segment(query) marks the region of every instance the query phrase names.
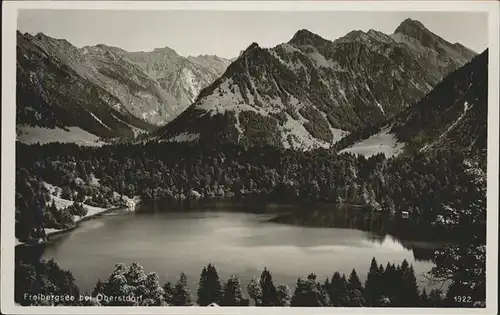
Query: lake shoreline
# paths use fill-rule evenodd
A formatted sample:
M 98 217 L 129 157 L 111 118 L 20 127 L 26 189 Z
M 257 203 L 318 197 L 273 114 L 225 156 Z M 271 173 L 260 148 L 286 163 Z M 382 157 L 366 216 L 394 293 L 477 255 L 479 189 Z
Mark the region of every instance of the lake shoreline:
M 15 247 L 22 246 L 20 247 L 37 245 L 42 243 L 45 244 L 50 243 L 54 237 L 69 233 L 77 229 L 80 225 L 83 222 L 95 219 L 104 215 L 110 212 L 122 210 L 127 210 L 131 207 L 123 204 L 122 206 L 116 206 L 108 208 L 102 208 L 102 210 L 85 216 L 81 217 L 75 221 L 73 226 L 63 229 L 44 228 L 45 232 L 45 236 L 37 241 L 28 242 L 30 243 L 21 241 L 17 238 L 15 238 Z M 133 207 L 134 210 L 129 210 L 130 211 L 135 211 L 135 207 L 136 207 L 141 203 L 141 199 L 137 200 L 132 199 L 130 200 L 134 200 Z
M 264 267 L 270 268 L 277 282 L 293 287 L 299 277 L 306 277 L 310 272 L 314 272 L 324 279 L 335 271 L 347 274 L 354 268 L 359 272 L 359 276 L 364 279 L 372 258 L 376 257 L 385 267 L 388 262 L 399 264 L 405 259 L 416 267 L 421 275 L 433 267 L 432 262 L 420 257 L 416 260 L 412 251 L 393 238 L 372 238 L 361 230 L 336 228 L 328 229 L 306 228 L 290 225 L 270 224 L 266 221 L 274 216 L 234 211 L 216 211 L 217 215 L 203 211 L 177 213 L 161 212 L 127 215 L 114 215 L 106 217 L 104 225 L 92 222 L 82 223 L 82 231 L 55 240 L 43 248 L 42 259 L 47 260 L 54 259 L 64 269 L 71 270 L 79 287 L 85 290 L 93 290 L 97 280 L 107 278 L 116 263 L 129 264 L 137 260 L 147 271 L 158 272 L 161 281 L 174 281 L 181 272 L 185 272 L 196 291 L 196 279 L 203 267 L 210 263 L 214 264 L 221 273 L 220 277 L 226 279 L 232 274 L 240 275 L 242 283 L 248 283 L 254 276 L 258 276 Z M 308 267 L 304 268 L 299 262 L 308 260 Z M 344 256 L 343 261 L 338 260 L 339 253 Z M 172 252 L 176 258 L 172 259 Z
M 68 233 L 74 230 L 79 227 L 79 225 L 83 222 L 94 219 L 103 215 L 110 212 L 118 210 L 124 210 L 129 209 L 125 206 L 118 206 L 120 207 L 115 207 L 107 208 L 99 212 L 86 216 L 75 221 L 75 225 L 71 227 L 64 229 L 58 229 L 53 231 L 47 232 L 46 231 L 45 237 L 48 243 L 48 240 L 49 242 L 51 237 L 59 235 Z

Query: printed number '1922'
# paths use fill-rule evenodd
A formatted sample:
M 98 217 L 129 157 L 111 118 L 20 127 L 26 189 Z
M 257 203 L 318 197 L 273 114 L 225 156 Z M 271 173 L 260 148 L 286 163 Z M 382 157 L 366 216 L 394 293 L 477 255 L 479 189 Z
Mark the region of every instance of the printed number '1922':
M 454 299 L 455 302 L 462 303 L 471 303 L 472 301 L 472 300 L 471 296 L 455 296 Z

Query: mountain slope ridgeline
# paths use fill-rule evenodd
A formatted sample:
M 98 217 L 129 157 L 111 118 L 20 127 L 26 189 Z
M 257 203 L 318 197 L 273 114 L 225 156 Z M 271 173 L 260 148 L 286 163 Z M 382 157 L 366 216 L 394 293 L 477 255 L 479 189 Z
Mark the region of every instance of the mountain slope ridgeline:
M 430 92 L 416 104 L 395 117 L 380 132 L 345 149 L 340 152 L 350 152 L 370 155 L 382 152 L 387 143 L 383 143 L 384 138 L 391 138 L 398 152 L 392 151 L 389 155 L 406 151 L 410 153 L 426 152 L 430 150 L 457 149 L 472 157 L 485 156 L 487 145 L 487 116 L 488 80 L 488 49 L 462 67 L 451 73 Z
M 141 130 L 153 130 L 154 125 L 164 124 L 172 119 L 190 105 L 203 87 L 207 86 L 223 73 L 230 61 L 216 56 L 182 57 L 167 47 L 149 52 L 128 52 L 120 48 L 100 45 L 77 48 L 64 39 L 55 39 L 40 33 L 34 36 L 17 32 L 18 112 L 17 125 L 60 126 L 79 126 L 83 129 L 101 137 L 113 137 L 131 134 L 131 127 L 127 127 L 124 123 Z
M 17 58 L 16 101 L 16 123 L 21 130 L 25 125 L 55 128 L 77 127 L 99 137 L 106 138 L 125 136 L 134 136 L 134 133 L 146 130 L 153 130 L 153 126 L 137 118 L 124 108 L 119 100 L 104 89 L 81 76 L 58 57 L 52 55 L 42 48 L 34 43 L 31 36 L 18 33 Z
M 279 147 L 299 149 L 311 149 L 317 147 L 329 147 L 350 132 L 367 126 L 379 124 L 392 118 L 425 95 L 448 74 L 468 62 L 476 53 L 458 44 L 452 44 L 426 29 L 420 22 L 407 19 L 390 36 L 374 30 L 366 32 L 354 31 L 332 42 L 306 30 L 299 30 L 290 41 L 269 49 L 262 48 L 256 43 L 251 44 L 227 69 L 213 84 L 202 90 L 194 103 L 173 121 L 155 133 L 157 139 L 164 141 L 183 141 L 208 143 L 227 142 L 248 145 L 260 145 L 265 144 Z

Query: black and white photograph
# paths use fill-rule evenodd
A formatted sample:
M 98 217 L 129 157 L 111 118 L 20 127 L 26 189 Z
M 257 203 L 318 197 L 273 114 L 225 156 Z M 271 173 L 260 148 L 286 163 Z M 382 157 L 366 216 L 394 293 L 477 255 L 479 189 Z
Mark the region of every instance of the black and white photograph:
M 493 315 L 497 313 L 499 52 L 498 45 L 498 2 L 490 1 L 426 1 L 380 1 L 377 5 L 359 1 L 221 2 L 121 2 L 7 1 L 4 19 L 2 59 L 2 242 L 1 313 L 119 313 L 204 314 L 342 313 L 354 308 L 359 312 L 405 313 L 474 312 Z

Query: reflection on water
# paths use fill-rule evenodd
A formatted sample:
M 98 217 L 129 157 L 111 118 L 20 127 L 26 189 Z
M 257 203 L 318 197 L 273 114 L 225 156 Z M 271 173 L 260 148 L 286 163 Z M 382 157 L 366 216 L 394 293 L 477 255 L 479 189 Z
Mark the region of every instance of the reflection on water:
M 203 267 L 210 263 L 215 264 L 222 279 L 227 279 L 232 273 L 240 276 L 244 285 L 254 276 L 258 276 L 265 266 L 270 269 L 276 282 L 293 286 L 299 276 L 305 276 L 314 271 L 320 280 L 330 276 L 336 271 L 348 274 L 354 267 L 363 282 L 373 256 L 384 266 L 388 262 L 399 264 L 405 259 L 414 266 L 418 278 L 423 280 L 422 274 L 430 270 L 433 265 L 428 259 L 429 243 L 400 241 L 394 237 L 374 232 L 345 228 L 318 228 L 281 224 L 269 221 L 276 215 L 225 211 L 228 207 L 224 211 L 214 212 L 207 211 L 175 212 L 161 211 L 145 213 L 137 212 L 105 217 L 85 222 L 72 233 L 62 235 L 49 244 L 43 254 L 46 259 L 54 258 L 63 268 L 71 270 L 80 288 L 88 291 L 92 290 L 98 278 L 103 279 L 111 273 L 116 262 L 129 264 L 137 260 L 147 271 L 154 271 L 158 273 L 162 282 L 167 280 L 174 281 L 181 271 L 188 275 L 193 291 L 197 286 L 196 282 Z M 364 222 L 354 218 L 341 218 L 338 222 Z

